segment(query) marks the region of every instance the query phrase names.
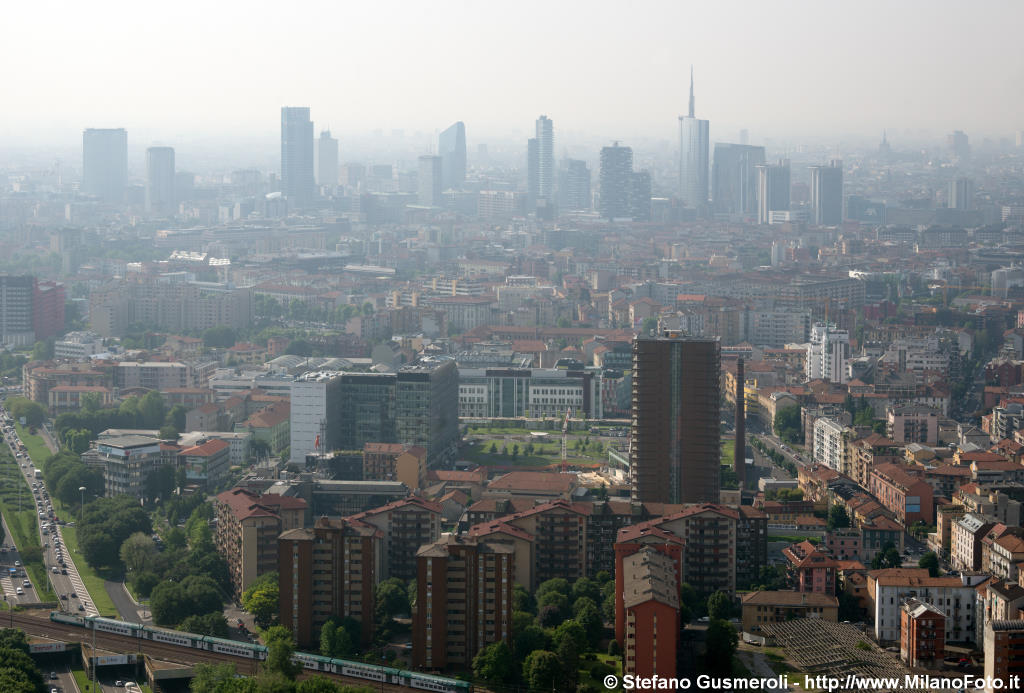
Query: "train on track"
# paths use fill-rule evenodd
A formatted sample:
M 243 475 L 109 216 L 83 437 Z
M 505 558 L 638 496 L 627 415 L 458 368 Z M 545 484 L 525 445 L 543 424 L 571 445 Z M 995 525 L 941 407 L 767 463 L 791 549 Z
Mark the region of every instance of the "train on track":
M 84 617 L 55 611 L 50 614 L 51 621 L 106 633 L 171 644 L 177 646 L 209 651 L 257 660 L 264 660 L 267 656 L 267 648 L 262 645 L 177 631 L 135 623 L 110 619 L 96 616 Z M 472 693 L 472 685 L 465 681 L 348 660 L 327 657 L 313 654 L 296 652 L 292 659 L 308 670 L 329 673 L 371 681 L 442 693 Z

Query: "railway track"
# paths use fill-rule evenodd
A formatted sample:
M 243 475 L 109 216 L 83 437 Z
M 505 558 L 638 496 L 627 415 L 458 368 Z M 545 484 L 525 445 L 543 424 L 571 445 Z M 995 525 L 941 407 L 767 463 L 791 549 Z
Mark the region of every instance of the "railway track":
M 95 644 L 97 648 L 125 654 L 143 654 L 155 659 L 190 665 L 200 662 L 209 663 L 230 663 L 235 665 L 237 673 L 244 675 L 254 675 L 259 672 L 260 661 L 223 653 L 197 649 L 99 631 L 95 631 Z M 76 642 L 92 647 L 94 631 L 82 629 L 28 615 L 15 613 L 4 618 L 0 617 L 0 627 L 8 627 L 12 624 L 27 634 L 65 642 Z M 328 672 L 314 672 L 302 671 L 297 678 L 304 679 L 317 674 L 344 684 L 366 687 L 384 693 L 396 693 L 415 689 L 399 685 L 369 681 L 365 679 L 345 676 Z

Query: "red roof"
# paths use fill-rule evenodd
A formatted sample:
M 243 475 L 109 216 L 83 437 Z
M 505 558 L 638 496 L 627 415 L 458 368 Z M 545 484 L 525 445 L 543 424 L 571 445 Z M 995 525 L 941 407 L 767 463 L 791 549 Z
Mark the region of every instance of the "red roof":
M 204 443 L 185 449 L 182 454 L 188 456 L 200 456 L 204 457 L 214 455 L 228 448 L 231 445 L 226 441 L 214 438 L 209 440 Z

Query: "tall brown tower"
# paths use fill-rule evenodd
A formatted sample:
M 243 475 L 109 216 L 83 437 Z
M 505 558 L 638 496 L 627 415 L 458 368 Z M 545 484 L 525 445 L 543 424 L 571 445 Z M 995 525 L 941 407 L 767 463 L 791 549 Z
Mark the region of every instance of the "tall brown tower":
M 685 337 L 679 333 L 668 332 L 663 336 L 654 338 L 638 336 L 633 343 L 631 452 L 630 461 L 633 499 L 643 502 L 686 503 L 719 502 L 720 472 L 719 396 L 720 348 L 717 339 Z
M 741 490 L 745 488 L 745 378 L 744 359 L 740 357 L 737 363 L 737 369 L 735 391 L 735 431 L 734 454 L 734 469 Z

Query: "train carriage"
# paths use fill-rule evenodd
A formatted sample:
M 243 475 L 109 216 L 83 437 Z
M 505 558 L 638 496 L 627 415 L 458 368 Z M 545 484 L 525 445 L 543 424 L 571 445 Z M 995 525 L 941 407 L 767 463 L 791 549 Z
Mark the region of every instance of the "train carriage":
M 301 664 L 306 669 L 324 672 L 332 672 L 332 659 L 324 656 L 298 652 L 293 655 L 293 660 Z
M 378 666 L 357 663 L 344 660 L 334 660 L 334 672 L 346 676 L 366 679 L 381 682 L 386 681 L 386 676 L 383 668 Z
M 266 658 L 267 647 L 259 645 L 226 639 L 218 638 L 211 636 L 203 636 L 201 649 L 253 659 L 257 659 L 261 660 Z
M 133 637 L 137 637 L 142 628 L 140 624 L 115 620 L 94 616 L 86 619 L 91 625 L 91 627 L 98 631 Z
M 150 626 L 143 626 L 143 637 L 151 641 L 171 644 L 198 649 L 202 649 L 203 636 L 194 634 L 163 629 Z

